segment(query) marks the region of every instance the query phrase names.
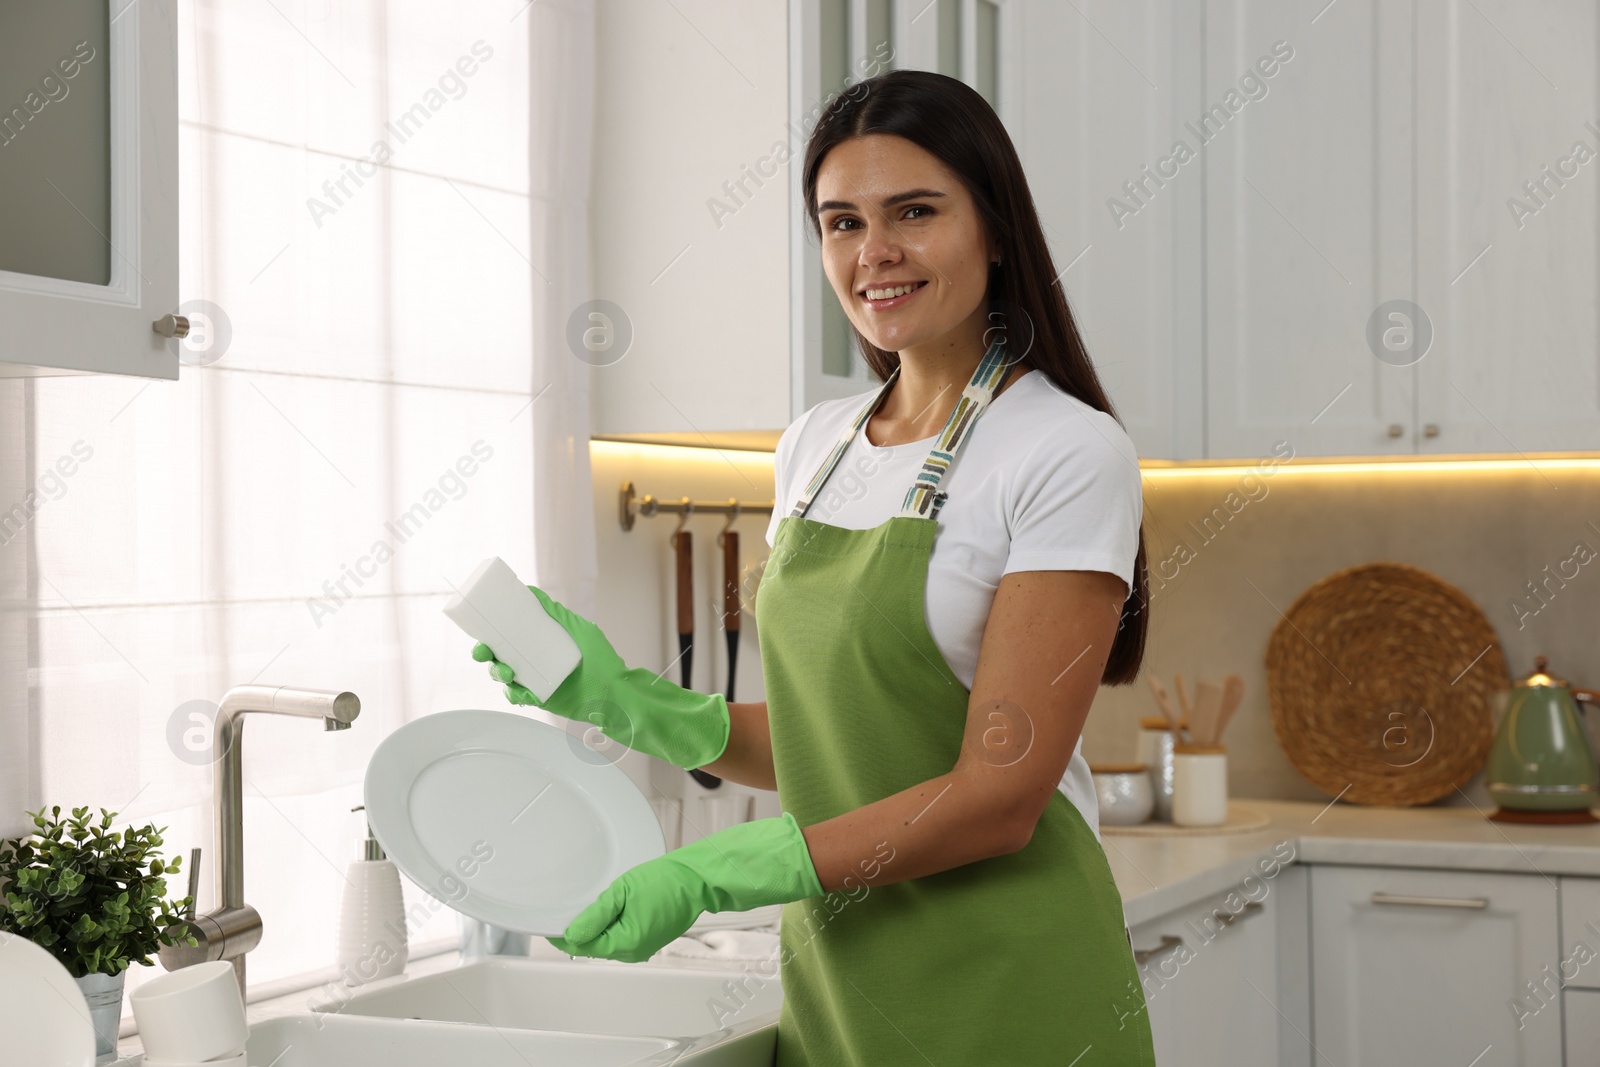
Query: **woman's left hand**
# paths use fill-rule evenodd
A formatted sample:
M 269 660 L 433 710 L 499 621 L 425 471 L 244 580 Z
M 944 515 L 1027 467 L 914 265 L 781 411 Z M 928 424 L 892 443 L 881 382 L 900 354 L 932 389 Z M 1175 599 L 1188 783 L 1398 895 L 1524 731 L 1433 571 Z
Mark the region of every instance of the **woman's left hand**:
M 740 911 L 822 894 L 802 831 L 789 813 L 779 816 L 736 825 L 629 869 L 615 879 L 602 894 L 571 921 L 561 937 L 546 938 L 550 944 L 565 953 L 631 962 L 645 961 L 678 936 L 682 936 L 703 911 Z

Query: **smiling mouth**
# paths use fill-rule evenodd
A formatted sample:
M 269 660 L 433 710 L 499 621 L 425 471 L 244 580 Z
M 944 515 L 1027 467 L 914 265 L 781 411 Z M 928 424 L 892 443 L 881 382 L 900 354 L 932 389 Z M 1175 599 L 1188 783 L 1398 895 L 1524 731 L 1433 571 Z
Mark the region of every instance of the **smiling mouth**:
M 900 286 L 876 288 L 867 288 L 861 295 L 864 302 L 870 309 L 881 310 L 899 306 L 926 286 L 926 280 Z

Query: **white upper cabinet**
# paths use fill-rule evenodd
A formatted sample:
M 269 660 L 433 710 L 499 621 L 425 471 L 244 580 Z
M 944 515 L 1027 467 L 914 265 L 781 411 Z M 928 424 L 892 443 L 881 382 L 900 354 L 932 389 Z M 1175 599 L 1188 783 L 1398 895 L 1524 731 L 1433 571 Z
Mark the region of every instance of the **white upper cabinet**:
M 999 43 L 1006 4 L 974 0 L 792 0 L 787 4 L 601 4 L 597 10 L 596 133 L 592 212 L 595 295 L 620 307 L 632 332 L 631 348 L 617 363 L 598 362 L 592 379 L 596 436 L 770 448 L 791 420 L 822 400 L 865 392 L 876 383 L 855 350 L 847 319 L 825 276 L 802 205 L 801 170 L 807 140 L 824 108 L 850 85 L 890 68 L 934 69 L 964 79 L 993 101 L 1002 94 Z
M 1408 3 L 1347 0 L 1310 21 L 1315 11 L 1265 0 L 1235 0 L 1206 4 L 1204 104 L 1180 132 L 1192 144 L 1204 139 L 1205 227 L 1205 403 L 1208 458 L 1259 458 L 1285 440 L 1297 456 L 1410 454 L 1416 375 L 1405 352 L 1379 360 L 1367 342 L 1366 325 L 1380 303 L 1413 297 L 1411 65 Z
M 1089 4 L 1084 12 L 1055 0 L 1012 0 L 1002 51 L 1005 61 L 1001 111 L 1016 142 L 1071 311 L 1112 403 L 1141 456 L 1172 459 L 1204 456 L 1199 345 L 1202 167 L 1194 137 L 1183 125 L 1200 114 L 1200 16 L 1194 5 L 1174 0 Z M 1187 141 L 1193 154 L 1174 153 L 1176 142 Z
M 1600 202 L 1589 190 L 1600 153 L 1600 14 L 1594 5 L 1551 0 L 1351 0 L 1308 8 L 1260 0 L 1209 0 L 1200 12 L 1180 3 L 1081 4 L 1012 0 L 1010 31 L 1002 35 L 1004 83 L 1020 85 L 1019 99 L 1004 100 L 1088 347 L 1143 458 L 1252 460 L 1287 442 L 1300 457 L 1589 451 L 1600 448 Z
M 1600 111 L 1600 14 L 1595 5 L 1559 0 L 1435 0 L 1417 5 L 1417 301 L 1433 322 L 1433 349 L 1418 363 L 1422 452 L 1527 452 L 1600 449 L 1600 229 Z
M 599 291 L 632 315 L 636 341 L 624 363 L 597 371 L 596 422 L 599 433 L 775 432 L 816 402 L 871 388 L 800 204 L 801 155 L 817 116 L 840 88 L 887 67 L 936 70 L 963 78 L 990 98 L 1017 143 L 1066 295 L 1096 367 L 1142 458 L 1256 460 L 1289 445 L 1297 457 L 1600 451 L 1600 200 L 1588 190 L 1600 177 L 1600 8 L 1558 0 L 1348 0 L 1308 8 L 1265 0 L 1085 0 L 792 0 L 786 5 L 746 5 L 707 28 L 720 57 L 671 10 L 599 17 L 602 35 L 595 213 Z M 671 160 L 648 173 L 652 196 L 641 197 L 638 158 Z
M 173 0 L 112 0 L 108 3 L 6 4 L 0 7 L 0 313 L 0 376 L 98 372 L 176 379 L 180 362 L 177 343 L 155 332 L 153 324 L 177 311 L 178 185 L 176 21 Z
M 598 360 L 591 377 L 595 435 L 635 434 L 702 445 L 711 434 L 781 430 L 789 422 L 788 172 L 804 138 L 788 124 L 788 16 L 782 4 L 603 3 L 596 6 L 595 133 L 590 213 L 595 297 L 619 307 L 633 338 L 621 360 Z

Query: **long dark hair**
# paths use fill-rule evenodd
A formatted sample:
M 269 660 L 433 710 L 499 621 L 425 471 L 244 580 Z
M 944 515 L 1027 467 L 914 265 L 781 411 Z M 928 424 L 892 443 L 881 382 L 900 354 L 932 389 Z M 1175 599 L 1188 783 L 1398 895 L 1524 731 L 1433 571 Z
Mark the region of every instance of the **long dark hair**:
M 900 136 L 933 155 L 963 180 L 990 235 L 998 240 L 1001 263 L 991 266 L 988 290 L 990 306 L 1004 308 L 1032 327 L 1032 343 L 1024 358 L 1064 391 L 1097 410 L 1118 418 L 1097 376 L 1063 293 L 1015 147 L 997 115 L 980 94 L 959 80 L 931 72 L 897 69 L 863 81 L 837 97 L 821 117 L 807 144 L 803 174 L 803 194 L 813 236 L 821 236 L 815 188 L 821 163 L 832 148 L 855 136 L 878 133 Z M 1131 684 L 1140 670 L 1148 628 L 1145 534 L 1141 525 L 1132 585 L 1102 678 L 1103 685 Z M 899 364 L 899 354 L 877 348 L 851 324 L 858 350 L 880 382 Z

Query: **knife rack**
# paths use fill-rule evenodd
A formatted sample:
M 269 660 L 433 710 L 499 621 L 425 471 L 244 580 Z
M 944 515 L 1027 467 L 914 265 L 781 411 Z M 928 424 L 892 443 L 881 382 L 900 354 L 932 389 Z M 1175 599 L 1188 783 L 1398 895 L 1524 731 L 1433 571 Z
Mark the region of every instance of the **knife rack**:
M 650 518 L 662 513 L 683 515 L 708 514 L 735 516 L 748 513 L 759 514 L 771 514 L 775 505 L 775 501 L 755 502 L 743 502 L 731 497 L 722 501 L 694 501 L 685 496 L 675 501 L 663 500 L 649 494 L 637 496 L 633 481 L 625 481 L 619 491 L 619 521 L 623 531 L 632 531 L 637 517 Z

